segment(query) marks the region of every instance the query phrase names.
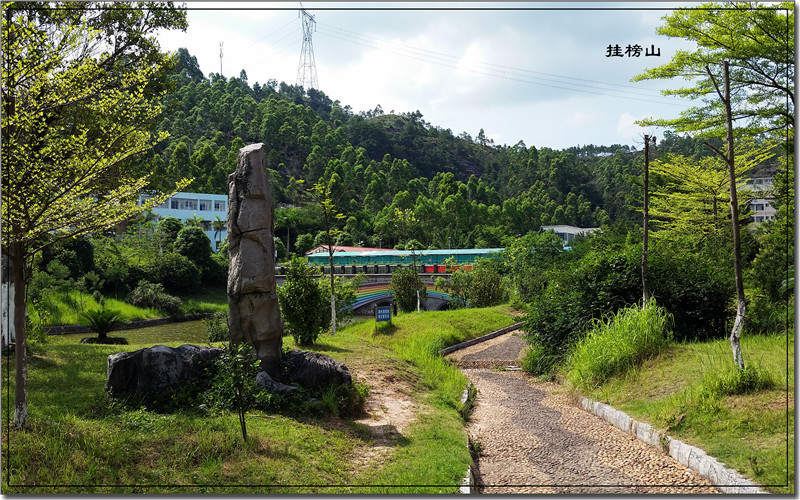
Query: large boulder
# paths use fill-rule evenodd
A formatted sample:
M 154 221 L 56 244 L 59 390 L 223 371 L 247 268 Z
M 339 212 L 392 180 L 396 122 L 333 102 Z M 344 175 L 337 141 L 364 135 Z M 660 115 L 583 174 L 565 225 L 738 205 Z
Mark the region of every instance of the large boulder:
M 204 347 L 186 344 L 179 347 L 169 347 L 160 345 L 131 352 L 121 352 L 107 356 L 107 374 L 106 391 L 115 397 L 134 394 L 154 394 L 187 382 L 196 376 L 222 354 L 222 348 Z
M 260 368 L 274 377 L 279 374 L 283 328 L 275 285 L 274 268 L 274 211 L 272 194 L 266 175 L 265 150 L 263 143 L 259 143 L 240 148 L 237 168 L 228 178 L 229 207 L 227 221 L 228 247 L 230 264 L 227 286 L 230 337 L 234 345 L 244 341 L 253 347 L 256 356 L 260 361 Z
M 352 378 L 348 368 L 343 364 L 324 354 L 300 350 L 292 350 L 287 353 L 290 368 L 288 376 L 289 381 L 304 387 L 313 389 L 333 385 L 348 385 L 352 383 Z

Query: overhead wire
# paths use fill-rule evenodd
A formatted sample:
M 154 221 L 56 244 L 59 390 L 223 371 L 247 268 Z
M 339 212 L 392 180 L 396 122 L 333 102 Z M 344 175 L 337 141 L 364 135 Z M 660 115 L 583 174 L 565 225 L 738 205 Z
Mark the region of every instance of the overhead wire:
M 606 88 L 598 85 L 618 87 L 634 87 L 626 84 L 610 83 L 518 68 L 475 60 L 474 64 L 480 64 L 486 68 L 465 68 L 460 65 L 461 57 L 395 42 L 370 37 L 318 22 L 318 32 L 329 37 L 369 48 L 387 50 L 398 55 L 445 67 L 458 68 L 477 74 L 535 85 L 640 101 L 687 107 L 685 103 L 679 103 L 668 97 L 652 94 L 658 90 L 639 88 L 625 92 L 612 88 Z M 526 74 L 551 76 L 555 78 L 546 78 L 539 76 L 530 76 Z

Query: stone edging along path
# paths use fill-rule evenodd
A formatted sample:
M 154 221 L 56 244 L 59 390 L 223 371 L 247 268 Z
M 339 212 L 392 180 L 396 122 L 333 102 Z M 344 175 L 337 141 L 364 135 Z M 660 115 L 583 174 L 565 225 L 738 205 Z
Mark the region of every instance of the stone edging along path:
M 662 450 L 683 465 L 704 477 L 725 494 L 760 494 L 767 493 L 756 484 L 742 476 L 737 472 L 725 466 L 702 450 L 666 435 L 649 424 L 632 419 L 629 415 L 606 404 L 582 398 L 582 406 L 584 410 L 601 418 L 623 431 L 632 435 L 641 441 Z M 518 329 L 523 323 L 516 323 L 505 328 L 477 338 L 451 346 L 441 350 L 443 356 L 453 352 L 491 339 Z M 469 467 L 459 489 L 460 493 L 469 494 L 473 492 L 474 479 L 471 467 Z M 466 401 L 469 388 L 465 388 L 462 398 L 462 404 Z
M 582 398 L 581 404 L 585 410 L 605 420 L 619 429 L 632 435 L 641 441 L 662 450 L 683 465 L 709 480 L 716 487 L 725 494 L 758 494 L 767 493 L 756 484 L 742 476 L 737 472 L 725 466 L 702 450 L 666 435 L 656 429 L 649 424 L 633 419 L 625 413 L 606 404 Z

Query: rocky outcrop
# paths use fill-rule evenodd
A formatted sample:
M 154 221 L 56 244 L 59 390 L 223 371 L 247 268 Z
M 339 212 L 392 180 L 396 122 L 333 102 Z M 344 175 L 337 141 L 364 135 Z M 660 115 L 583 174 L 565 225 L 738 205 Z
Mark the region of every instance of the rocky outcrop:
M 107 374 L 106 391 L 115 397 L 135 394 L 153 394 L 185 383 L 196 376 L 222 354 L 222 349 L 213 347 L 203 347 L 188 344 L 178 347 L 169 347 L 160 345 L 131 352 L 121 352 L 107 356 Z
M 275 288 L 273 227 L 274 223 L 273 201 L 270 187 L 267 181 L 263 144 L 259 143 L 240 148 L 237 168 L 228 178 L 229 209 L 227 220 L 228 243 L 230 263 L 227 287 L 229 310 L 229 325 L 231 340 L 234 344 L 244 341 L 253 347 L 261 369 L 274 378 L 279 372 L 283 327 Z
M 352 378 L 348 368 L 343 364 L 324 354 L 300 350 L 288 351 L 287 356 L 290 367 L 288 378 L 290 382 L 304 387 L 313 389 L 331 385 L 348 385 L 352 383 Z
M 298 392 L 298 387 L 288 385 L 275 381 L 264 371 L 260 371 L 256 376 L 255 383 L 258 387 L 264 388 L 267 392 L 275 394 L 290 394 Z

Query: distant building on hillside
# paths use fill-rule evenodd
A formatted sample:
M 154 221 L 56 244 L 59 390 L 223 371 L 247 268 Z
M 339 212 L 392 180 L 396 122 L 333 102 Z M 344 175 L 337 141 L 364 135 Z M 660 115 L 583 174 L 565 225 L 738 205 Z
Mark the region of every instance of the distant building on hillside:
M 200 225 L 212 243 L 212 247 L 216 253 L 221 242 L 225 240 L 227 234 L 226 227 L 217 232 L 211 224 L 218 218 L 227 222 L 228 195 L 179 192 L 163 203 L 153 208 L 153 213 L 162 218 L 172 216 L 184 223 L 188 220 L 196 217 L 202 219 Z M 141 206 L 152 195 L 140 194 L 139 202 Z
M 747 181 L 747 187 L 753 191 L 754 197 L 750 202 L 749 208 L 752 212 L 752 218 L 755 223 L 759 223 L 770 220 L 774 220 L 776 209 L 772 206 L 773 198 L 771 193 L 774 177 L 754 177 Z
M 578 235 L 585 235 L 600 230 L 600 228 L 583 228 L 567 225 L 548 225 L 540 227 L 542 231 L 553 230 L 559 238 L 561 238 L 565 245 L 569 245 Z

